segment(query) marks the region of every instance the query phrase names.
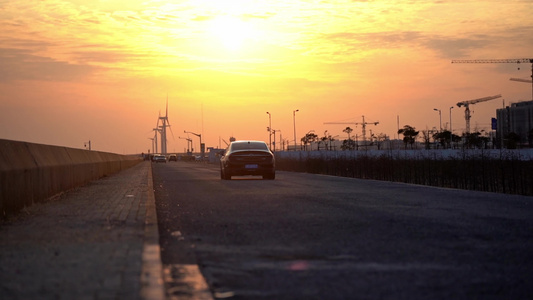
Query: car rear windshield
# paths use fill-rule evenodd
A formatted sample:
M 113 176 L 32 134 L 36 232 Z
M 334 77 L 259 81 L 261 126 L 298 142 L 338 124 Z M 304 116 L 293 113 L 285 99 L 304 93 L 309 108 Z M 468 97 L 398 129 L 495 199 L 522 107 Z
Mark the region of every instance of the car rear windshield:
M 248 150 L 252 149 L 257 150 L 268 150 L 268 148 L 266 144 L 261 142 L 247 142 L 245 143 L 234 143 L 232 146 L 232 150 Z

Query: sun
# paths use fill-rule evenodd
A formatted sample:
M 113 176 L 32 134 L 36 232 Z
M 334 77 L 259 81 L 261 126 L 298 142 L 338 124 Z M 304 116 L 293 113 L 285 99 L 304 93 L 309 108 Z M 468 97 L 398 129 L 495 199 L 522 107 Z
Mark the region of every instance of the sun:
M 224 47 L 228 50 L 234 51 L 239 50 L 243 47 L 246 40 L 252 37 L 252 29 L 251 25 L 244 21 L 238 18 L 230 16 L 219 16 L 212 20 L 210 26 L 210 33 L 220 41 Z

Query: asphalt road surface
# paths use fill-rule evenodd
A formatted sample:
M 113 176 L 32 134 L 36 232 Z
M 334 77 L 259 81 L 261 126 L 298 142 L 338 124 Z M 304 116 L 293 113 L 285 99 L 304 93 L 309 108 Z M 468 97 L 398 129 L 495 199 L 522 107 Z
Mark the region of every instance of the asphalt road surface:
M 220 180 L 218 166 L 199 163 L 174 162 L 165 164 L 154 164 L 153 171 L 163 265 L 168 269 L 174 265 L 198 264 L 214 297 L 222 299 L 504 299 L 532 299 L 533 289 L 533 197 L 528 197 L 427 187 L 395 183 L 286 172 L 277 172 L 275 180 L 263 180 L 259 177 L 234 177 L 231 181 Z M 173 287 L 167 283 L 167 291 Z

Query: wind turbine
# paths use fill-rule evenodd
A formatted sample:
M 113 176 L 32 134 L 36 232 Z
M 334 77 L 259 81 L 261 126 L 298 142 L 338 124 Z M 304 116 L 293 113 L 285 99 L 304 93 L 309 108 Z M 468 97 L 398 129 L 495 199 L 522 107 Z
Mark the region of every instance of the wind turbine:
M 161 140 L 161 153 L 163 154 L 167 154 L 167 137 L 166 132 L 167 134 L 166 128 L 169 127 L 173 137 L 173 134 L 170 123 L 168 117 L 168 96 L 167 94 L 166 110 L 164 118 L 163 116 L 162 118 L 159 114 L 158 123 L 160 119 L 162 121 L 162 125 L 160 126 Z
M 155 128 L 153 128 L 154 133 L 154 137 L 153 139 L 155 146 L 155 152 L 152 153 L 155 153 L 153 154 L 158 153 L 158 149 L 157 136 L 158 132 L 160 132 L 159 125 L 159 121 L 160 117 L 159 116 Z
M 152 149 L 152 154 L 154 154 L 154 138 L 147 138 L 152 141 L 152 148 L 151 151 Z

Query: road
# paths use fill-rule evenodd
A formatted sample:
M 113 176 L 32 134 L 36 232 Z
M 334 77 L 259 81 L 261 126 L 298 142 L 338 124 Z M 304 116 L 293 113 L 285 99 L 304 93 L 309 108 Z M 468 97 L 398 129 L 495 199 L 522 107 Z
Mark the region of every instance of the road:
M 276 181 L 262 180 L 258 177 L 235 177 L 230 181 L 220 180 L 218 166 L 199 163 L 173 162 L 153 165 L 154 184 L 159 225 L 162 260 L 168 271 L 170 266 L 198 264 L 215 298 L 226 299 L 504 299 L 527 299 L 533 294 L 533 199 L 528 197 L 427 187 L 396 183 L 277 171 Z M 167 290 L 173 288 L 167 281 Z

